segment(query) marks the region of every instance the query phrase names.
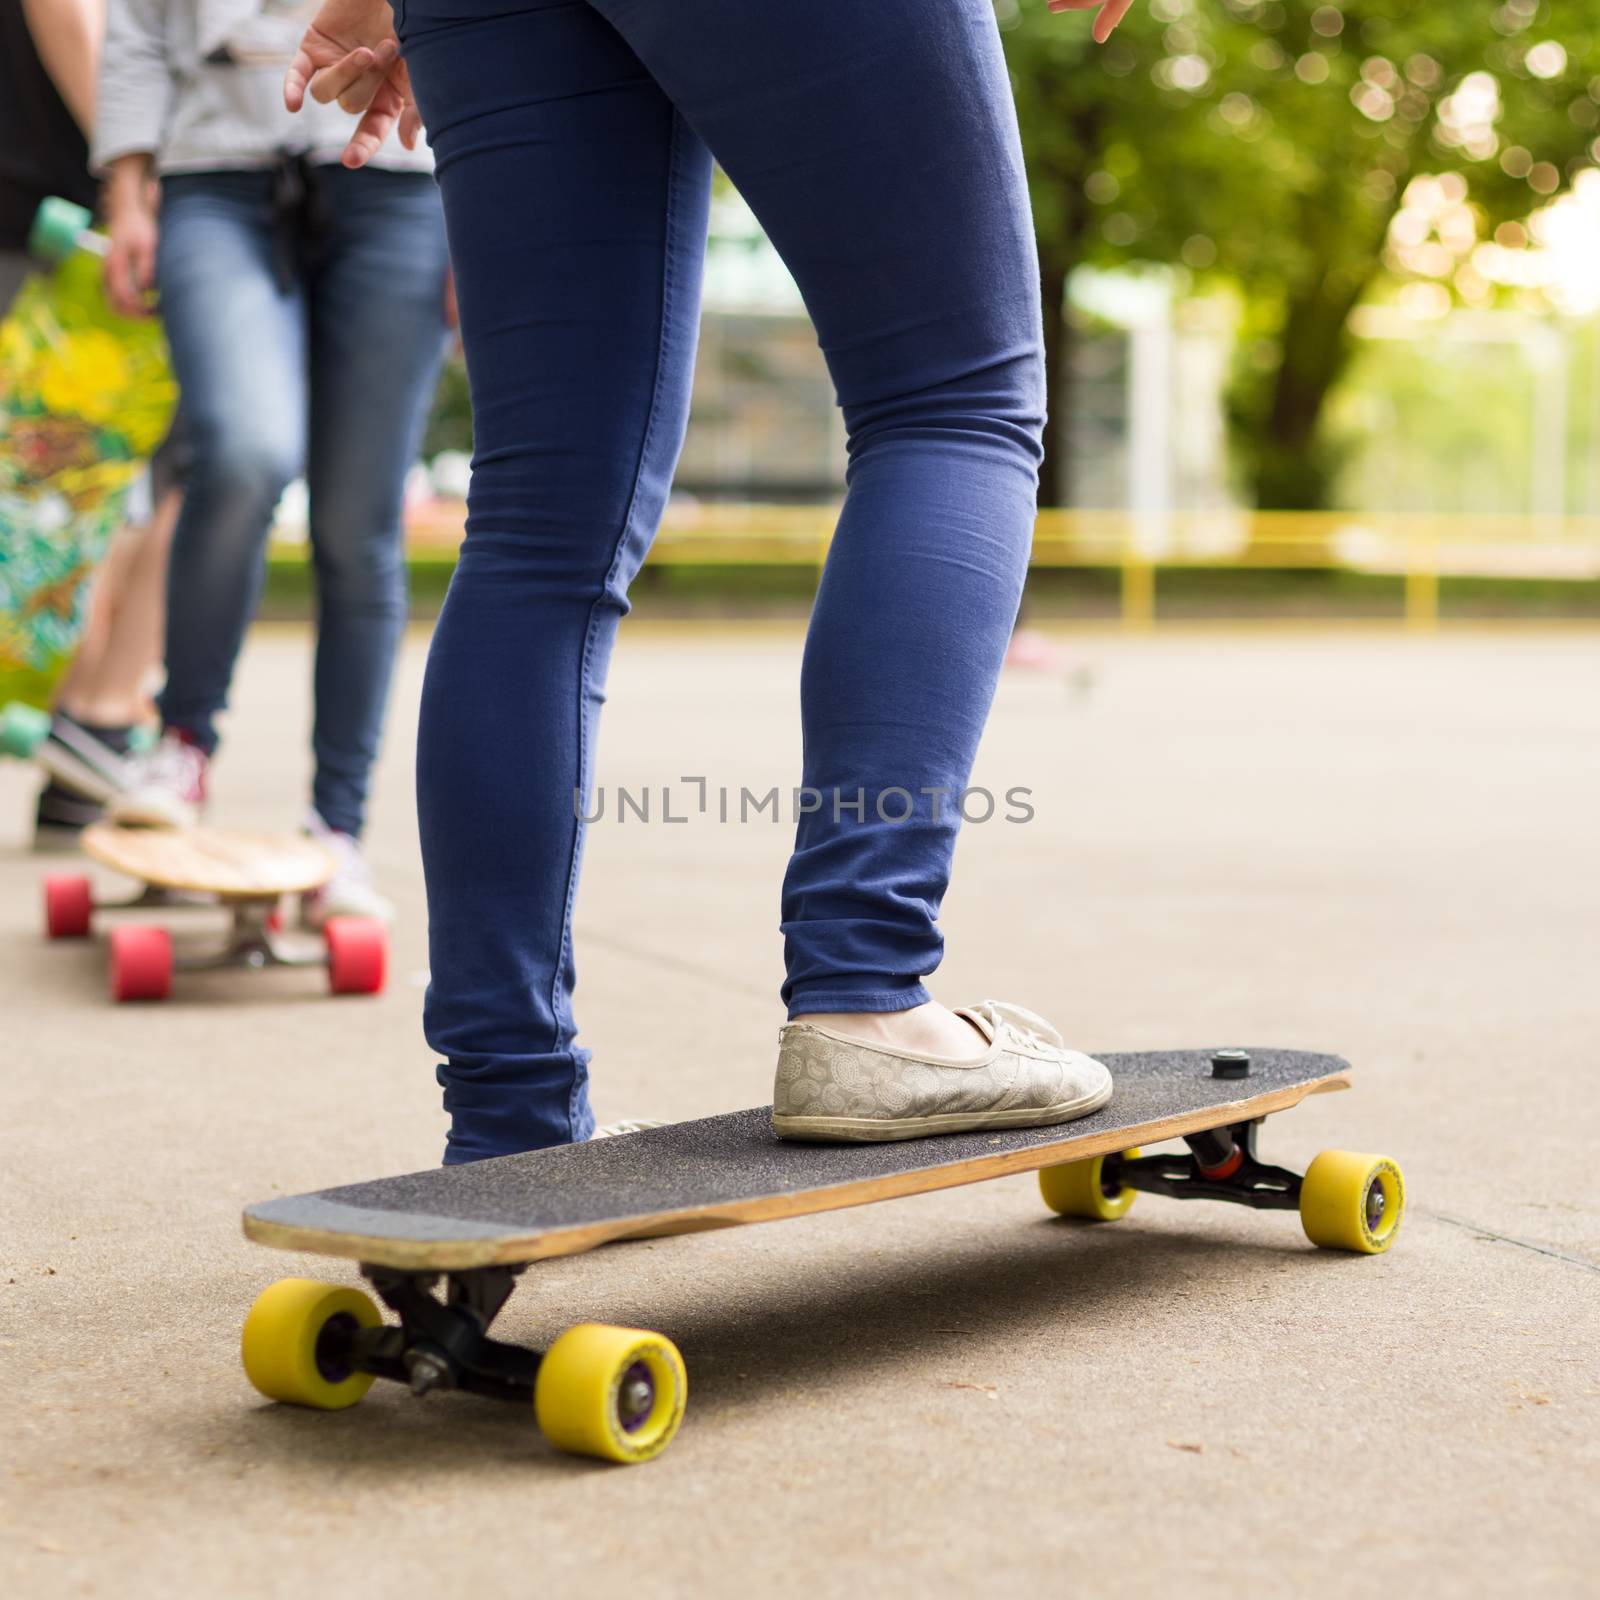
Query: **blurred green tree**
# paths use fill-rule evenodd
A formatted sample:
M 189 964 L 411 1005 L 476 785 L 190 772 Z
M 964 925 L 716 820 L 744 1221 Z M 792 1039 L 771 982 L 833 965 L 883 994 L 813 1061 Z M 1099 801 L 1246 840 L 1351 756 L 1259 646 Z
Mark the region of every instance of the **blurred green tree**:
M 1350 313 L 1390 270 L 1425 273 L 1448 293 L 1480 302 L 1497 292 L 1472 265 L 1475 243 L 1491 234 L 1507 249 L 1524 246 L 1520 222 L 1600 157 L 1600 7 L 1592 0 L 1507 0 L 1497 8 L 1441 4 L 1438 0 L 1143 0 L 1104 48 L 1092 44 L 1085 18 L 1048 14 L 1041 0 L 996 0 L 1015 84 L 1038 228 L 1054 409 L 1071 407 L 1066 279 L 1078 264 L 1167 263 L 1232 280 L 1241 290 L 1246 311 L 1229 405 L 1235 453 L 1247 490 L 1259 506 L 1306 509 L 1326 504 L 1336 463 L 1322 426 L 1325 404 L 1351 358 Z M 1413 178 L 1453 173 L 1445 201 L 1421 217 L 1422 238 L 1390 238 Z M 1044 504 L 1067 498 L 1066 465 L 1052 452 L 1040 487 Z
M 442 451 L 452 450 L 471 453 L 473 434 L 470 396 L 465 366 L 459 350 L 452 349 L 441 370 L 421 448 L 421 456 L 428 461 Z

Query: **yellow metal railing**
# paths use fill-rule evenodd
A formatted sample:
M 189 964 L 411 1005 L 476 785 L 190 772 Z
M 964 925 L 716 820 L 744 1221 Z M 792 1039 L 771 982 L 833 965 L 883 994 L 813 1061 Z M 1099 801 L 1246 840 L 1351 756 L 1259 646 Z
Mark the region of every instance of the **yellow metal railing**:
M 1394 576 L 1403 586 L 1405 621 L 1423 631 L 1438 623 L 1441 578 L 1538 579 L 1577 582 L 1600 580 L 1600 517 L 1467 514 L 1247 511 L 1230 509 L 1160 513 L 1070 509 L 1039 512 L 1031 560 L 1036 568 L 1094 568 L 1119 572 L 1121 621 L 1131 629 L 1150 627 L 1158 616 L 1159 574 L 1165 570 L 1318 570 Z M 682 502 L 671 503 L 648 560 L 654 566 L 728 565 L 821 568 L 832 537 L 837 505 L 780 505 Z M 447 550 L 461 538 L 463 511 L 459 505 L 437 503 L 412 513 L 407 534 L 414 548 Z

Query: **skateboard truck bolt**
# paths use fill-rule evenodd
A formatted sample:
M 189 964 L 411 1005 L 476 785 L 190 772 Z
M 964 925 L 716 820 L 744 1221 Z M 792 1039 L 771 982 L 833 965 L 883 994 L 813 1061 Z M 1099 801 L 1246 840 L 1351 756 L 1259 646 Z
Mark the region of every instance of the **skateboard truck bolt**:
M 643 1420 L 653 1408 L 655 1397 L 654 1387 L 647 1375 L 632 1376 L 622 1385 L 619 1395 L 619 1408 L 625 1427 Z
M 1250 1054 L 1242 1049 L 1225 1049 L 1214 1052 L 1211 1058 L 1211 1075 L 1214 1079 L 1225 1080 L 1243 1079 L 1249 1076 L 1251 1068 Z
M 447 1360 L 437 1352 L 424 1347 L 408 1349 L 403 1358 L 409 1377 L 411 1389 L 414 1395 L 421 1396 L 436 1388 L 449 1388 L 454 1386 L 454 1374 Z

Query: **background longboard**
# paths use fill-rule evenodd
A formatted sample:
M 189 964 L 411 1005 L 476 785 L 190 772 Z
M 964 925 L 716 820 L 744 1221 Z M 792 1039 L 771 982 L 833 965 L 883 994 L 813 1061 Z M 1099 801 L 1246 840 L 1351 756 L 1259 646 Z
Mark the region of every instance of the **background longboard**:
M 1240 1082 L 1215 1078 L 1205 1050 L 1102 1055 L 1116 1085 L 1111 1103 L 1091 1116 L 1055 1127 L 959 1134 L 887 1143 L 840 1145 L 787 1143 L 771 1133 L 769 1108 L 753 1109 L 602 1140 L 267 1201 L 244 1212 L 244 1232 L 259 1243 L 412 1270 L 456 1270 L 581 1253 L 609 1241 L 675 1234 L 790 1217 L 949 1187 L 1106 1154 L 1283 1110 L 1313 1093 L 1349 1087 L 1348 1063 L 1332 1055 L 1263 1049 L 1250 1051 L 1251 1075 Z
M 127 828 L 99 822 L 84 831 L 81 848 L 90 859 L 143 885 L 133 899 L 99 901 L 88 875 L 54 873 L 44 880 L 45 930 L 51 939 L 81 938 L 90 933 L 95 912 L 222 907 L 230 913 L 233 927 L 222 945 L 203 953 L 178 952 L 167 928 L 144 921 L 120 923 L 111 930 L 108 946 L 111 995 L 118 1001 L 165 999 L 170 993 L 175 971 L 239 967 L 256 970 L 274 966 L 324 966 L 333 993 L 374 994 L 385 986 L 388 931 L 380 921 L 366 916 L 331 916 L 322 921 L 322 947 L 313 952 L 281 936 L 283 898 L 309 894 L 327 884 L 335 870 L 335 859 L 319 842 L 300 835 L 226 832 L 207 828 L 173 829 Z

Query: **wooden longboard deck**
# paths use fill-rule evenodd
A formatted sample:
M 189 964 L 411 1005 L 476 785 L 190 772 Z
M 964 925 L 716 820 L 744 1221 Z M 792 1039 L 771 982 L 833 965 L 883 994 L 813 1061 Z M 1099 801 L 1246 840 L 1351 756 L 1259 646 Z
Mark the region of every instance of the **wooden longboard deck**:
M 774 1220 L 946 1188 L 1145 1145 L 1291 1107 L 1310 1094 L 1349 1087 L 1348 1063 L 1333 1055 L 1252 1048 L 1250 1077 L 1232 1082 L 1211 1077 L 1209 1050 L 1101 1055 L 1116 1084 L 1112 1102 L 1091 1116 L 1055 1127 L 958 1134 L 879 1144 L 801 1144 L 775 1138 L 766 1106 L 591 1142 L 267 1201 L 244 1211 L 245 1236 L 266 1245 L 422 1272 L 525 1263 L 584 1252 L 602 1244 Z
M 326 849 L 299 835 L 222 832 L 202 828 L 188 829 L 127 828 L 99 822 L 86 829 L 81 842 L 85 853 L 104 866 L 146 883 L 167 889 L 228 897 L 250 897 L 302 893 L 317 889 L 331 877 L 335 864 Z

